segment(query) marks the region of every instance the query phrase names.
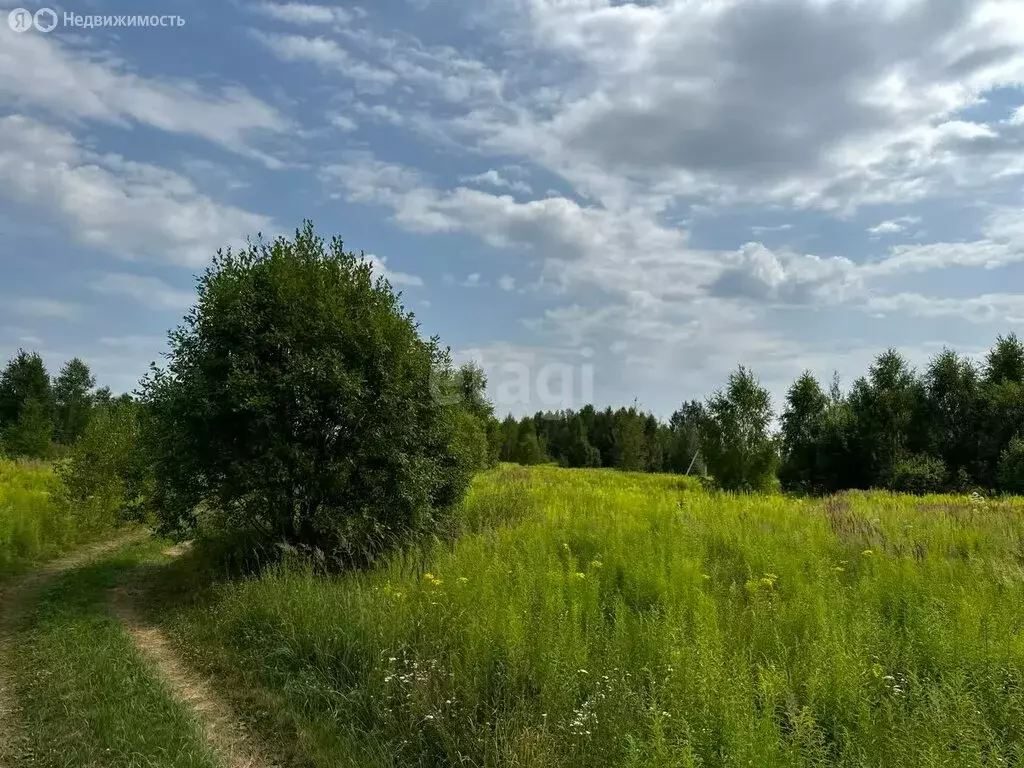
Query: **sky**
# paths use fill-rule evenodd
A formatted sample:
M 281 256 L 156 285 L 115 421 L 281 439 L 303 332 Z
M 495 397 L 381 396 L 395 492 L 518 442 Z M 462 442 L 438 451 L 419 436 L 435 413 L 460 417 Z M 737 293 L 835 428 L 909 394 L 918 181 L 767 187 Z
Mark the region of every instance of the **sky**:
M 101 384 L 131 392 L 193 301 L 195 278 L 219 247 L 240 247 L 247 237 L 292 234 L 304 219 L 369 258 L 401 294 L 426 335 L 438 334 L 457 359 L 482 363 L 499 412 L 635 403 L 665 418 L 683 401 L 711 394 L 740 362 L 752 369 L 779 403 L 790 383 L 806 368 L 827 382 L 836 371 L 846 386 L 892 345 L 919 367 L 946 345 L 979 359 L 996 338 L 1024 324 L 1024 2 L 1020 0 L 481 0 L 381 0 L 363 5 L 256 2 L 83 0 L 51 7 L 62 21 L 50 32 L 14 30 L 0 22 L 0 358 L 36 348 L 53 371 L 73 355 L 87 360 Z M 116 15 L 142 12 L 180 16 L 181 26 L 87 27 L 64 24 L 65 15 Z

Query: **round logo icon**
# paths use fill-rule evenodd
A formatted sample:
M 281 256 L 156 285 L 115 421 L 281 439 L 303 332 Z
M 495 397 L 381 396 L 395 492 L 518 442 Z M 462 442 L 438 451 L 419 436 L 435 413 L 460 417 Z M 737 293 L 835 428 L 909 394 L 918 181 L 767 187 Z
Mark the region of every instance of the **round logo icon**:
M 25 32 L 32 28 L 33 24 L 33 14 L 29 11 L 23 8 L 15 8 L 8 13 L 8 22 L 10 29 L 16 32 Z
M 33 18 L 34 25 L 38 31 L 45 33 L 52 31 L 57 26 L 58 20 L 57 13 L 52 9 L 44 7 L 36 11 Z

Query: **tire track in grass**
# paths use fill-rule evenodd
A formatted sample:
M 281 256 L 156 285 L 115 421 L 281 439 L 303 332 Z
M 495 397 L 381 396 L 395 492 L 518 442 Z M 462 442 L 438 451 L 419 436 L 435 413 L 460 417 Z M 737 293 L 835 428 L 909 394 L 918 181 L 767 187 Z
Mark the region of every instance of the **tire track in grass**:
M 141 652 L 153 665 L 175 699 L 194 713 L 200 727 L 201 734 L 207 745 L 225 768 L 273 768 L 252 746 L 245 728 L 226 701 L 217 696 L 205 681 L 197 677 L 180 658 L 162 632 L 142 621 L 136 607 L 137 595 L 126 587 L 118 587 L 112 593 L 112 609 Z
M 64 557 L 53 560 L 36 569 L 5 584 L 0 584 L 0 768 L 8 768 L 14 765 L 14 760 L 24 758 L 27 747 L 19 725 L 20 711 L 13 689 L 11 652 L 16 634 L 33 601 L 47 585 L 61 574 L 130 544 L 140 541 L 149 535 L 147 531 L 135 530 L 112 539 L 92 544 Z

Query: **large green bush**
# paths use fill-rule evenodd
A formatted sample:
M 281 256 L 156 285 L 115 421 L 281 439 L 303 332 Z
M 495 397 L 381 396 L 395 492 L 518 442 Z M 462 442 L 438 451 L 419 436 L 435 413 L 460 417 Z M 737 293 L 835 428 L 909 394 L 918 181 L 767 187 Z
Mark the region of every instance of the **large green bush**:
M 1002 452 L 998 466 L 998 478 L 1000 489 L 1006 493 L 1019 494 L 1024 494 L 1024 438 L 1017 436 L 1012 439 L 1006 449 Z
M 941 493 L 945 490 L 949 484 L 948 472 L 944 463 L 941 459 L 925 454 L 912 454 L 900 458 L 895 464 L 892 478 L 889 484 L 892 490 L 900 492 L 918 494 Z
M 334 566 L 366 562 L 385 549 L 431 531 L 464 494 L 478 452 L 459 445 L 461 406 L 436 396 L 432 382 L 453 376 L 448 356 L 435 339 L 426 340 L 385 279 L 373 279 L 369 262 L 345 249 L 337 237 L 327 245 L 308 222 L 292 239 L 258 240 L 240 251 L 219 252 L 197 283 L 198 302 L 171 336 L 167 368 L 155 369 L 142 382 L 146 438 L 155 471 L 153 500 L 162 531 L 186 533 L 195 527 L 201 506 L 215 510 L 222 534 L 239 540 L 283 543 L 313 552 Z
M 96 529 L 104 529 L 121 522 L 141 520 L 149 482 L 144 446 L 139 437 L 138 405 L 128 396 L 107 404 L 95 406 L 81 436 L 70 450 L 68 457 L 58 465 L 58 474 L 62 482 L 60 497 L 63 502 L 77 510 L 77 516 L 86 526 Z

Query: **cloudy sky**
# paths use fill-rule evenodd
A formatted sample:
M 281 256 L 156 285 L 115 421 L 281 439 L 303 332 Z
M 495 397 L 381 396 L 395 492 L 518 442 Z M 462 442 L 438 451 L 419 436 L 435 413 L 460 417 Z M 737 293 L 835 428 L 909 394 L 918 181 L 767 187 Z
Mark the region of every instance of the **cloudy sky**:
M 256 234 L 292 232 L 305 218 L 376 260 L 429 334 L 438 333 L 460 358 L 476 357 L 489 369 L 503 411 L 573 404 L 590 395 L 600 405 L 634 402 L 665 416 L 682 400 L 706 395 L 740 362 L 749 365 L 778 396 L 804 367 L 827 379 L 837 369 L 848 383 L 884 346 L 895 346 L 920 365 L 945 344 L 975 356 L 1024 321 L 1024 2 L 1017 0 L 648 0 L 632 3 L 584 0 L 380 0 L 360 6 L 170 0 L 145 11 L 181 15 L 184 27 L 0 31 L 0 356 L 22 347 L 40 349 L 52 367 L 77 353 L 116 391 L 131 390 L 191 301 L 194 275 L 217 249 Z M 125 0 L 84 0 L 57 13 L 116 14 L 141 10 Z M 571 371 L 570 386 L 549 375 Z

